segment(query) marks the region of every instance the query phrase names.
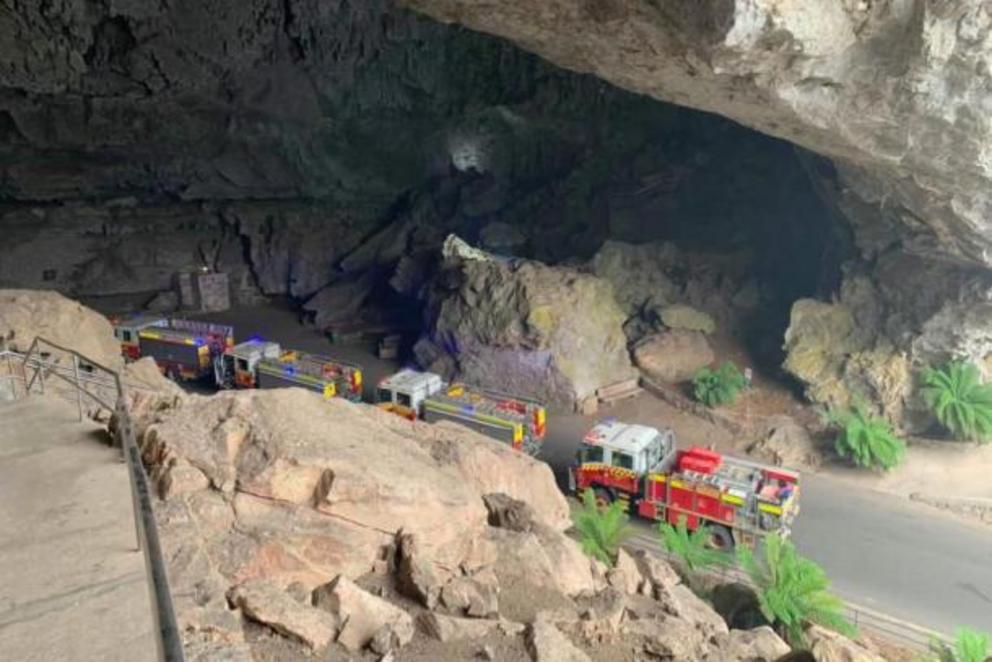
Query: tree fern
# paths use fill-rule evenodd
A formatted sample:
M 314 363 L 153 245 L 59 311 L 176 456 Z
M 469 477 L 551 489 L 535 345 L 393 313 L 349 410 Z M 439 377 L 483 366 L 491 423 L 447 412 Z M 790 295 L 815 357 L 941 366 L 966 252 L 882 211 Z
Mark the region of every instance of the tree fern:
M 710 407 L 718 405 L 731 403 L 745 387 L 747 383 L 744 376 L 733 362 L 725 362 L 715 370 L 706 367 L 699 370 L 693 378 L 693 387 L 694 397 L 699 401 Z
M 716 565 L 730 565 L 732 557 L 726 553 L 709 548 L 709 534 L 705 527 L 701 526 L 691 533 L 687 530 L 686 519 L 683 515 L 675 526 L 668 523 L 661 523 L 659 527 L 663 543 L 668 552 L 678 557 L 687 571 L 691 573 L 704 568 Z
M 826 416 L 828 422 L 839 428 L 838 435 L 835 440 L 835 448 L 838 455 L 851 460 L 855 465 L 866 468 L 879 468 L 887 470 L 899 464 L 905 453 L 905 443 L 895 435 L 890 424 L 883 418 L 871 415 L 861 403 L 855 403 L 853 407 L 846 409 L 831 410 Z
M 922 393 L 924 400 L 944 427 L 956 438 L 985 442 L 992 436 L 992 384 L 982 384 L 978 367 L 974 364 L 961 361 L 952 361 L 942 366 L 925 369 L 922 374 Z
M 769 622 L 776 625 L 794 647 L 802 647 L 804 629 L 809 623 L 817 624 L 850 636 L 855 635 L 855 629 L 842 615 L 843 602 L 828 592 L 829 582 L 823 569 L 816 563 L 799 555 L 791 543 L 773 534 L 764 538 L 762 562 L 758 562 L 751 550 L 743 546 L 738 549 L 739 561 L 757 588 L 759 604 L 762 613 Z
M 978 632 L 966 627 L 957 629 L 953 645 L 940 640 L 933 640 L 930 646 L 935 658 L 938 662 L 985 662 L 992 657 L 992 648 L 990 648 L 990 638 L 988 634 Z
M 605 507 L 598 506 L 593 489 L 585 489 L 583 496 L 583 508 L 575 516 L 575 524 L 580 536 L 580 543 L 584 553 L 610 566 L 614 565 L 619 548 L 624 539 L 630 535 L 631 531 L 627 523 L 629 519 L 622 503 L 616 501 Z

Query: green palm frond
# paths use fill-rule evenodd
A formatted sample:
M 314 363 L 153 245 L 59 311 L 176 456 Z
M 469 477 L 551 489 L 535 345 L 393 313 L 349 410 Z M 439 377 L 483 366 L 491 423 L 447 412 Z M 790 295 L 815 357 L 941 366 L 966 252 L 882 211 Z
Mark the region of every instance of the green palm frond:
M 719 565 L 728 565 L 732 563 L 732 558 L 727 553 L 712 549 L 708 546 L 709 534 L 704 527 L 697 527 L 695 531 L 689 532 L 686 523 L 686 518 L 683 516 L 679 518 L 678 524 L 674 526 L 669 523 L 660 523 L 659 528 L 663 543 L 668 552 L 678 557 L 687 571 L 692 572 L 708 567 Z
M 839 456 L 849 460 L 857 466 L 865 468 L 880 468 L 887 471 L 900 463 L 905 453 L 905 443 L 897 437 L 888 421 L 869 413 L 863 404 L 856 402 L 851 408 L 830 410 L 826 416 L 827 422 L 839 429 L 835 441 L 835 449 Z
M 699 401 L 710 407 L 718 405 L 731 403 L 746 386 L 746 379 L 736 365 L 731 362 L 725 362 L 715 370 L 707 367 L 699 370 L 693 377 L 693 389 L 694 397 Z
M 988 634 L 979 632 L 966 627 L 956 629 L 954 643 L 950 644 L 938 639 L 931 641 L 930 646 L 932 654 L 931 658 L 939 662 L 986 662 L 992 655 L 992 647 L 990 647 L 990 638 Z
M 738 553 L 740 564 L 757 588 L 759 606 L 766 619 L 777 626 L 794 647 L 802 646 L 804 630 L 808 624 L 814 623 L 850 636 L 855 635 L 855 629 L 843 616 L 843 604 L 841 600 L 828 592 L 829 581 L 823 569 L 814 562 L 799 555 L 792 544 L 774 535 L 765 537 L 760 563 L 751 550 L 741 546 Z
M 593 490 L 588 489 L 583 492 L 583 508 L 575 516 L 575 525 L 580 535 L 580 543 L 584 553 L 610 566 L 614 565 L 620 545 L 631 533 L 626 512 L 622 503 L 614 502 L 605 507 L 599 507 Z
M 924 369 L 921 375 L 922 384 L 921 393 L 924 401 L 942 425 L 956 438 L 984 442 L 992 438 L 992 384 L 982 383 L 978 367 L 973 363 L 961 361 L 952 361 L 939 367 Z

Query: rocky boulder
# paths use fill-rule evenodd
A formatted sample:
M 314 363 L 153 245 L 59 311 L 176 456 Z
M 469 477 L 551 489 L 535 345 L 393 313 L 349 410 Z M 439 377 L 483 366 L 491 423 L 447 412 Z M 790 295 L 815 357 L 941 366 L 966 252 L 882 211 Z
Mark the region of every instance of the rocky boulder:
M 267 580 L 255 580 L 233 588 L 229 596 L 231 603 L 242 610 L 248 617 L 283 634 L 300 640 L 311 648 L 318 650 L 325 648 L 337 634 L 339 621 L 331 614 L 300 603 L 285 591 Z
M 400 646 L 407 638 L 406 619 L 349 582 L 371 573 L 394 573 L 391 584 L 429 608 L 444 608 L 454 615 L 488 619 L 499 613 L 500 571 L 526 572 L 527 582 L 542 589 L 570 594 L 593 588 L 589 561 L 562 531 L 569 526 L 568 507 L 547 465 L 457 425 L 412 423 L 369 406 L 325 399 L 309 391 L 287 389 L 222 393 L 212 397 L 184 396 L 165 404 L 156 393 L 140 399 L 136 415 L 143 457 L 161 497 L 156 512 L 175 590 L 180 623 L 189 641 L 205 639 L 241 642 L 237 613 L 229 610 L 227 600 L 260 621 L 318 648 L 327 638 L 308 629 L 298 632 L 281 616 L 250 606 L 279 591 L 278 606 L 296 602 L 282 587 L 308 592 L 318 587 L 317 603 L 340 617 L 341 644 L 354 649 L 378 638 L 380 647 Z M 525 533 L 491 527 L 485 497 L 529 516 L 530 530 Z
M 715 360 L 715 356 L 705 336 L 701 331 L 689 330 L 673 330 L 649 336 L 637 344 L 633 350 L 634 362 L 647 378 L 660 383 L 678 383 L 691 379 L 698 370 L 709 365 Z
M 36 337 L 40 336 L 57 344 L 77 352 L 111 369 L 119 369 L 123 364 L 119 342 L 114 338 L 112 326 L 106 318 L 81 304 L 52 291 L 18 290 L 0 290 L 0 340 L 5 341 L 10 348 L 26 352 Z
M 542 400 L 552 406 L 569 409 L 602 387 L 634 377 L 622 328 L 625 316 L 616 303 L 609 284 L 593 276 L 565 268 L 550 267 L 536 262 L 516 262 L 499 259 L 473 249 L 447 252 L 447 266 L 438 277 L 428 297 L 427 333 L 416 348 L 418 359 L 428 369 L 481 386 Z
M 810 651 L 817 662 L 883 662 L 884 658 L 843 636 L 837 633 L 818 626 L 812 626 L 805 631 L 806 643 Z
M 855 312 L 841 303 L 825 303 L 808 299 L 796 301 L 792 308 L 790 324 L 785 334 L 784 347 L 786 354 L 784 368 L 806 385 L 806 395 L 811 401 L 831 407 L 846 406 L 857 400 L 870 404 L 892 421 L 900 422 L 912 392 L 912 377 L 909 358 L 885 338 L 877 336 L 875 329 L 856 320 Z
M 749 630 L 731 630 L 726 641 L 721 647 L 720 655 L 715 658 L 721 662 L 774 662 L 791 651 L 790 646 L 769 626 L 762 626 Z
M 527 641 L 528 649 L 534 662 L 590 662 L 590 657 L 578 648 L 550 621 L 543 619 L 539 619 L 532 624 L 527 633 Z
M 814 470 L 821 465 L 823 454 L 808 430 L 791 417 L 783 415 L 769 417 L 759 438 L 746 448 L 748 454 L 771 464 L 795 469 Z
M 365 591 L 341 575 L 329 584 L 315 589 L 313 593 L 314 605 L 334 615 L 341 626 L 336 640 L 351 652 L 358 652 L 371 643 L 379 632 L 387 628 L 395 635 L 396 646 L 403 646 L 412 639 L 414 632 L 413 619 L 403 610 Z

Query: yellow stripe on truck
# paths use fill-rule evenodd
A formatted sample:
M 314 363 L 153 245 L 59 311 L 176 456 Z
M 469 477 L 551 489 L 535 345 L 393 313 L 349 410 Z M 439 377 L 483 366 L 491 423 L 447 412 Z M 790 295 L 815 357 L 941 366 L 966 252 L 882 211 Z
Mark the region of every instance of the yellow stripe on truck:
M 759 503 L 758 507 L 761 511 L 776 515 L 782 515 L 782 507 L 774 505 L 765 503 Z
M 488 423 L 492 425 L 508 429 L 513 429 L 516 425 L 505 420 L 486 415 L 473 412 L 465 412 L 461 407 L 433 401 L 427 401 L 423 404 L 425 409 L 432 409 L 443 412 L 457 415 L 463 417 Z
M 735 495 L 729 494 L 723 494 L 721 498 L 724 502 L 735 505 L 743 505 L 744 501 L 742 498 Z

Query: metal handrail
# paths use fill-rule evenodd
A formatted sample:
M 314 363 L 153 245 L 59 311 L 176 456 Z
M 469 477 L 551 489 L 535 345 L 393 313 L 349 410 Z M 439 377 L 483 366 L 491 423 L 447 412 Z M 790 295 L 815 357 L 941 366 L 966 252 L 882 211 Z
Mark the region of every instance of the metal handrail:
M 116 420 L 112 431 L 119 444 L 128 470 L 138 552 L 143 550 L 151 600 L 152 616 L 156 631 L 155 641 L 159 660 L 166 662 L 183 662 L 185 657 L 170 590 L 165 562 L 158 534 L 148 477 L 141 460 L 125 395 L 124 382 L 119 372 L 106 367 L 74 350 L 57 344 L 41 337 L 36 337 L 27 352 L 22 355 L 9 351 L 0 352 L 0 356 L 6 355 L 9 363 L 13 355 L 21 359 L 22 378 L 25 384 L 25 395 L 30 394 L 36 379 L 40 379 L 39 385 L 43 394 L 46 371 L 75 387 L 81 418 L 83 394 L 106 406 L 105 400 L 85 389 L 83 383 L 87 381 L 96 382 L 105 387 L 114 389 L 116 405 L 107 407 L 115 412 Z M 58 371 L 58 361 L 45 360 L 40 353 L 43 346 L 65 353 L 72 357 L 73 380 Z M 83 378 L 80 374 L 80 365 L 89 366 L 108 375 L 111 382 Z M 29 381 L 27 376 L 29 368 L 34 370 Z

